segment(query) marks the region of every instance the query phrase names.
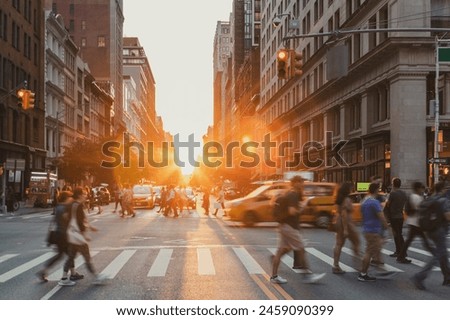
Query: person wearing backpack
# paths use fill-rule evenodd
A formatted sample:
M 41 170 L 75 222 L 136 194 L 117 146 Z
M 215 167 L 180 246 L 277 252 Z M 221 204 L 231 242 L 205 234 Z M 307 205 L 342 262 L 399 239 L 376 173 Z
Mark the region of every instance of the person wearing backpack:
M 413 182 L 412 187 L 413 192 L 409 196 L 407 201 L 405 205 L 405 212 L 407 216 L 406 223 L 409 229 L 407 237 L 403 246 L 397 257 L 397 262 L 402 263 L 411 263 L 411 260 L 406 258 L 408 248 L 412 241 L 418 236 L 422 238 L 423 245 L 429 252 L 433 252 L 433 249 L 430 245 L 428 240 L 426 236 L 422 230 L 419 225 L 419 221 L 418 212 L 420 205 L 424 199 L 424 195 L 425 187 L 421 182 L 415 181 L 417 182 Z
M 434 193 L 429 200 L 428 212 L 422 209 L 422 205 L 419 214 L 419 223 L 423 230 L 423 225 L 420 220 L 427 214 L 435 217 L 435 223 L 433 223 L 433 227 L 428 230 L 424 230 L 428 238 L 434 243 L 435 247 L 432 253 L 434 255 L 419 272 L 414 275 L 411 279 L 418 290 L 425 290 L 424 282 L 429 273 L 438 261 L 444 278 L 442 285 L 446 286 L 450 286 L 450 269 L 448 263 L 448 258 L 446 242 L 446 238 L 448 230 L 448 222 L 450 219 L 450 210 L 449 201 L 444 194 L 445 182 L 439 182 L 434 185 Z
M 282 255 L 283 256 L 292 250 L 301 252 L 304 257 L 305 253 L 304 244 L 300 232 L 299 222 L 300 210 L 299 202 L 303 199 L 303 178 L 299 176 L 294 176 L 291 180 L 291 190 L 284 195 L 279 202 L 282 206 L 281 210 L 285 213 L 280 214 L 278 230 L 279 234 L 279 247 L 272 261 L 272 275 L 269 282 L 280 284 L 285 284 L 287 280 L 278 275 L 278 270 Z M 326 275 L 324 274 L 314 274 L 312 272 L 304 274 L 303 283 L 313 283 L 318 281 Z M 302 266 L 308 268 L 306 259 L 304 258 L 300 260 L 305 264 Z

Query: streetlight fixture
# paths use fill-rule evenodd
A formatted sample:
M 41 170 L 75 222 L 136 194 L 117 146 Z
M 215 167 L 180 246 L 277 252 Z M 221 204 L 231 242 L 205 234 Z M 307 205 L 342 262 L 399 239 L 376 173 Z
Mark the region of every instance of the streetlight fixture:
M 282 19 L 280 19 L 284 16 L 287 16 L 289 20 L 288 24 L 288 28 L 289 30 L 293 30 L 300 29 L 300 21 L 296 19 L 293 18 L 290 13 L 285 13 L 287 14 L 278 14 L 274 17 L 272 22 L 274 27 L 276 28 L 277 27 L 282 23 Z

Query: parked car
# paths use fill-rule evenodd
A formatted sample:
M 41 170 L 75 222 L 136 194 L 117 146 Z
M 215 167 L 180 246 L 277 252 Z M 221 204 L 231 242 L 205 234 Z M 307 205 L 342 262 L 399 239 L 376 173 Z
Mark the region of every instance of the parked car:
M 94 203 L 101 205 L 108 205 L 111 201 L 111 195 L 109 191 L 106 186 L 98 186 L 92 188 L 94 199 L 93 198 Z
M 225 203 L 227 214 L 230 220 L 243 222 L 247 226 L 251 226 L 259 222 L 271 222 L 275 221 L 272 213 L 273 209 L 273 198 L 287 191 L 290 187 L 290 182 L 272 182 L 267 184 L 262 185 L 244 197 L 229 201 Z M 300 223 L 312 223 L 319 227 L 325 228 L 332 220 L 334 212 L 334 200 L 337 190 L 337 183 L 310 182 L 304 182 L 304 202 L 302 203 L 303 209 L 300 218 Z
M 134 185 L 132 189 L 133 195 L 133 207 L 136 208 L 148 208 L 153 209 L 155 206 L 155 198 L 153 193 L 152 186 L 150 185 L 138 184 L 140 185 Z

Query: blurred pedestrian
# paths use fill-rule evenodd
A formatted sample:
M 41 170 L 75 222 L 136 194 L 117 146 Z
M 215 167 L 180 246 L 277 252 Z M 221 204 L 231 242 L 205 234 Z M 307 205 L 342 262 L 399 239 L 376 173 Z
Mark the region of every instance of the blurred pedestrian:
M 434 192 L 430 201 L 433 201 L 435 205 L 431 206 L 435 211 L 431 212 L 436 215 L 437 222 L 437 226 L 435 229 L 426 232 L 427 237 L 434 243 L 435 247 L 432 253 L 434 255 L 419 272 L 414 275 L 411 279 L 416 287 L 421 290 L 425 290 L 424 281 L 427 277 L 429 273 L 436 263 L 439 263 L 441 271 L 443 275 L 443 281 L 442 285 L 446 286 L 450 286 L 450 269 L 448 263 L 448 257 L 446 239 L 448 231 L 448 221 L 450 221 L 450 210 L 449 201 L 444 194 L 444 189 L 445 185 L 444 182 L 439 182 L 434 185 Z
M 208 188 L 205 188 L 203 194 L 202 203 L 202 207 L 205 211 L 205 214 L 208 215 L 209 215 L 210 201 L 210 194 Z
M 55 225 L 56 237 L 57 254 L 45 263 L 43 269 L 38 272 L 37 275 L 43 282 L 47 282 L 48 280 L 47 276 L 48 270 L 60 260 L 66 254 L 68 255 L 67 229 L 70 219 L 70 207 L 73 201 L 72 192 L 68 191 L 61 191 L 58 199 L 58 203 L 55 208 L 54 221 Z M 80 279 L 81 275 L 76 272 L 74 267 L 70 267 L 70 277 L 68 281 L 66 281 L 66 286 L 73 282 L 72 281 Z
M 167 191 L 165 186 L 161 188 L 160 203 L 160 207 L 158 211 L 157 211 L 158 213 L 162 211 L 164 214 L 164 212 L 166 208 Z
M 381 255 L 382 239 L 384 232 L 387 228 L 387 224 L 383 213 L 383 209 L 380 203 L 377 199 L 379 184 L 377 183 L 371 183 L 369 186 L 368 194 L 364 199 L 361 205 L 362 223 L 363 232 L 366 242 L 366 248 L 362 263 L 361 271 L 358 276 L 358 281 L 376 281 L 375 277 L 369 275 L 368 271 L 371 259 Z
M 303 198 L 303 178 L 299 176 L 296 176 L 291 179 L 291 190 L 280 197 L 284 197 L 284 201 L 281 201 L 286 205 L 280 209 L 283 213 L 283 218 L 279 220 L 278 232 L 279 234 L 279 242 L 278 249 L 272 261 L 272 275 L 270 279 L 272 283 L 282 284 L 287 282 L 287 280 L 278 275 L 278 270 L 281 259 L 287 253 L 292 250 L 299 252 L 303 256 L 301 260 L 304 264 L 304 267 L 309 269 L 305 254 L 304 244 L 300 232 L 299 223 L 300 209 L 299 203 Z M 304 274 L 303 282 L 307 283 L 314 283 L 321 279 L 326 274 L 314 274 L 311 272 Z
M 124 217 L 125 213 L 130 216 L 135 217 L 135 213 L 133 203 L 133 192 L 130 185 L 127 183 L 128 184 L 124 184 L 124 187 L 122 191 L 122 209 L 120 215 L 122 217 Z
M 74 200 L 70 206 L 70 211 L 69 228 L 75 227 L 83 239 L 80 242 L 71 236 L 71 232 L 69 230 L 67 235 L 68 247 L 68 254 L 69 256 L 64 265 L 63 272 L 63 276 L 59 282 L 59 285 L 64 286 L 71 286 L 75 284 L 68 276 L 69 269 L 74 268 L 74 261 L 77 253 L 80 253 L 84 258 L 88 271 L 95 276 L 94 284 L 102 284 L 105 280 L 102 276 L 97 274 L 92 263 L 88 241 L 90 240 L 86 233 L 89 230 L 94 231 L 98 231 L 98 229 L 89 224 L 84 209 L 84 203 L 88 195 L 87 194 L 85 189 L 81 187 L 75 187 L 73 194 L 73 198 Z M 73 278 L 73 280 L 83 279 L 85 275 L 78 274 L 77 279 Z
M 406 258 L 408 248 L 412 241 L 417 236 L 421 237 L 423 245 L 429 252 L 433 252 L 433 248 L 431 247 L 429 242 L 425 234 L 421 229 L 419 225 L 418 216 L 418 210 L 420 205 L 424 198 L 425 186 L 420 182 L 414 182 L 412 185 L 413 192 L 409 195 L 407 202 L 405 205 L 405 211 L 407 216 L 406 223 L 409 229 L 407 238 L 397 258 L 397 262 L 402 263 L 411 263 L 411 260 Z
M 119 204 L 120 206 L 120 210 L 123 210 L 122 203 L 122 189 L 120 184 L 119 183 L 115 183 L 114 188 L 115 206 L 114 212 L 116 212 L 118 208 Z
M 345 272 L 339 267 L 340 254 L 347 238 L 352 242 L 355 257 L 360 258 L 360 242 L 359 235 L 354 224 L 352 219 L 353 205 L 349 196 L 353 188 L 353 184 L 349 182 L 345 182 L 340 187 L 337 194 L 336 203 L 337 208 L 336 231 L 336 241 L 334 249 L 334 261 L 332 269 L 332 272 L 336 274 L 341 274 Z
M 215 205 L 215 211 L 213 214 L 213 215 L 217 215 L 219 209 L 221 208 L 223 211 L 223 216 L 226 216 L 225 209 L 225 204 L 224 206 L 225 199 L 225 195 L 224 188 L 222 187 L 219 192 L 218 195 Z

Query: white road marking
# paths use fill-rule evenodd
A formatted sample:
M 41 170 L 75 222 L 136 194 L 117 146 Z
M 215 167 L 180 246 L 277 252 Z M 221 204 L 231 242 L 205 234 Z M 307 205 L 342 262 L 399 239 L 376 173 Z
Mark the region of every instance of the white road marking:
M 165 276 L 173 251 L 173 249 L 161 249 L 158 254 L 152 266 L 147 275 L 149 277 L 160 277 Z
M 199 275 L 215 275 L 216 273 L 214 265 L 212 258 L 211 251 L 209 248 L 198 248 L 197 250 L 198 264 L 198 271 Z
M 134 254 L 137 250 L 125 250 L 118 255 L 101 273 L 103 275 L 108 279 L 113 279 L 128 261 Z
M 53 252 L 48 252 L 34 259 L 15 268 L 1 275 L 0 276 L 0 283 L 6 282 L 7 281 L 35 267 L 36 266 L 41 264 L 55 255 L 55 253 Z
M 234 251 L 237 256 L 247 270 L 250 274 L 266 274 L 266 273 L 258 263 L 254 259 L 248 252 L 245 248 L 233 248 Z

